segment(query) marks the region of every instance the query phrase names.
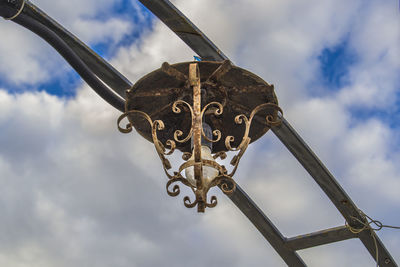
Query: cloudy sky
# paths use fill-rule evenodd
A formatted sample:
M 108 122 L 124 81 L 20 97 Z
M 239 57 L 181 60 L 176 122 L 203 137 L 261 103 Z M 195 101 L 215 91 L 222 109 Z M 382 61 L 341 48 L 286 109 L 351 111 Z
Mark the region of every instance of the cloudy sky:
M 161 164 L 152 145 L 137 134 L 124 135 L 118 132 L 115 121 L 120 114 L 106 103 L 91 90 L 49 45 L 27 30 L 9 21 L 0 22 L 0 266 L 21 267 L 114 266 L 118 267 L 133 266 L 286 266 L 272 248 L 229 200 L 217 191 L 219 205 L 200 214 L 183 206 L 182 195 L 172 199 L 165 192 L 166 178 L 161 169 Z M 400 43 L 399 4 L 397 0 L 247 0 L 175 0 L 175 4 L 237 65 L 250 70 L 274 85 L 285 116 L 336 177 L 361 210 L 386 224 L 400 225 L 400 75 Z M 34 3 L 101 54 L 133 82 L 167 61 L 171 63 L 192 60 L 194 53 L 136 0 L 58 0 L 35 0 Z M 345 221 L 314 182 L 272 133 L 268 133 L 248 148 L 235 177 L 238 182 L 287 237 L 342 225 Z M 351 240 L 298 252 L 309 266 L 376 266 L 359 240 Z M 385 229 L 377 233 L 394 258 L 400 263 L 400 231 Z

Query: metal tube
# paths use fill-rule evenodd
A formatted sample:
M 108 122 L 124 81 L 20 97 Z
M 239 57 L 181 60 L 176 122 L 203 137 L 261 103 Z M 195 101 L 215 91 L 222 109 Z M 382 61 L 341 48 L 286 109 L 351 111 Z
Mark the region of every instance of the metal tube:
M 93 73 L 87 66 L 74 52 L 63 40 L 50 30 L 40 23 L 22 13 L 16 18 L 13 21 L 30 30 L 35 33 L 42 38 L 52 46 L 77 72 L 90 87 L 101 97 L 114 107 L 119 110 L 123 112 L 125 111 L 125 101 L 102 83 Z

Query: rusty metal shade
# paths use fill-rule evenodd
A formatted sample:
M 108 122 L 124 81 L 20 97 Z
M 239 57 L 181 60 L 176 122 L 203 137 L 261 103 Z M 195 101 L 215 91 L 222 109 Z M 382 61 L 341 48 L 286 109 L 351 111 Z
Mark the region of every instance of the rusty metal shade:
M 202 61 L 197 63 L 200 70 L 202 109 L 207 103 L 218 102 L 222 104 L 224 111 L 221 115 L 216 116 L 211 108 L 204 115 L 204 120 L 212 129 L 221 131 L 222 137 L 220 141 L 213 144 L 212 153 L 227 151 L 224 141 L 227 136 L 234 136 L 233 146 L 239 146 L 246 126 L 235 124 L 235 117 L 240 114 L 249 116 L 253 109 L 262 104 L 269 103 L 277 105 L 278 101 L 274 92 L 274 86 L 269 84 L 255 74 L 233 65 L 229 61 L 217 62 Z M 187 75 L 191 61 L 172 65 L 164 63 L 162 67 L 148 74 L 142 78 L 127 92 L 126 111 L 133 110 L 138 110 L 147 114 L 154 120 L 162 120 L 165 124 L 165 130 L 159 133 L 159 140 L 164 144 L 169 139 L 173 140 L 175 129 L 181 129 L 183 133 L 189 133 L 192 123 L 189 110 L 184 107 L 182 112 L 178 114 L 173 112 L 172 104 L 179 99 L 192 104 L 193 98 Z M 276 108 L 268 107 L 255 114 L 249 135 L 252 143 L 263 135 L 270 129 L 265 119 L 269 115 L 276 118 L 278 112 Z M 146 120 L 135 114 L 130 114 L 129 120 L 135 128 L 143 137 L 152 142 L 151 128 Z M 183 152 L 191 152 L 191 142 L 177 143 L 177 148 Z

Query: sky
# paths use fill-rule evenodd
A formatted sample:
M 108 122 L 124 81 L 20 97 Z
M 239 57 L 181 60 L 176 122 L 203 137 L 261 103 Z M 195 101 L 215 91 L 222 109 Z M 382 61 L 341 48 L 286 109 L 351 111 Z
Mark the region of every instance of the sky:
M 49 45 L 29 31 L 9 21 L 2 20 L 0 24 L 0 231 L 0 266 L 22 267 L 79 266 L 153 267 L 158 266 L 286 266 L 273 249 L 229 199 L 216 190 L 218 205 L 202 214 L 183 206 L 183 194 L 175 198 L 169 197 L 165 191 L 166 177 L 153 145 L 136 133 L 125 135 L 118 132 L 116 121 L 120 113 L 95 94 Z M 370 216 L 388 225 L 400 225 L 400 100 L 400 39 L 399 4 L 397 0 L 247 0 L 174 0 L 174 4 L 200 28 L 236 65 L 251 71 L 273 84 L 285 117 L 326 165 L 360 209 Z M 133 82 L 166 62 L 173 63 L 193 60 L 194 52 L 136 0 L 58 0 L 36 0 L 32 2 L 79 37 Z M 268 133 L 250 146 L 241 160 L 235 179 L 287 238 L 345 224 L 343 218 L 307 173 L 272 133 Z M 298 252 L 309 266 L 376 266 L 359 239 L 354 239 Z M 400 264 L 400 231 L 384 229 L 377 233 L 396 261 Z

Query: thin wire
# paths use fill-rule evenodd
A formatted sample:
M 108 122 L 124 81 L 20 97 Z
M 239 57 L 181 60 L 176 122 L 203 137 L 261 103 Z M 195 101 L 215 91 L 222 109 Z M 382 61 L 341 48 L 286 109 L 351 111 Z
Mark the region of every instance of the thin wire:
M 11 17 L 7 18 L 3 18 L 6 20 L 12 20 L 19 16 L 23 10 L 25 6 L 25 0 L 23 0 L 22 3 L 21 7 L 20 8 L 16 14 Z
M 363 211 L 359 210 L 360 216 L 361 216 L 363 220 L 361 220 L 358 218 L 351 216 L 349 217 L 356 221 L 360 223 L 360 224 L 364 226 L 360 228 L 351 227 L 347 221 L 345 223 L 346 228 L 351 232 L 355 234 L 358 234 L 365 230 L 369 230 L 374 242 L 376 255 L 376 267 L 379 267 L 379 257 L 378 246 L 376 238 L 374 231 L 378 231 L 384 228 L 400 229 L 400 227 L 398 226 L 385 225 L 380 222 L 381 221 L 375 220 L 373 219 L 364 213 Z M 372 227 L 371 224 L 375 225 L 377 227 Z

